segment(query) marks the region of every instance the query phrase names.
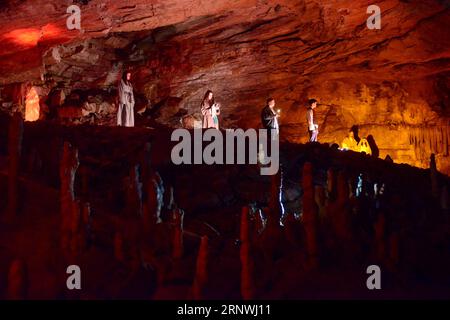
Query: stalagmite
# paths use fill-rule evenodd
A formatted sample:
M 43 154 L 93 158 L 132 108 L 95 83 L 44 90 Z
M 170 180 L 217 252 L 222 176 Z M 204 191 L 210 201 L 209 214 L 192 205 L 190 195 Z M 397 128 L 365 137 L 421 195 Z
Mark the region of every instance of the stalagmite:
M 288 214 L 286 219 L 284 223 L 285 227 L 284 230 L 284 234 L 289 248 L 296 249 L 300 247 L 301 243 L 301 238 L 302 230 L 300 220 L 296 219 L 295 214 Z
M 81 166 L 79 170 L 81 178 L 81 193 L 82 199 L 86 200 L 84 201 L 89 201 L 88 196 L 89 198 L 89 171 L 87 167 L 85 166 Z
M 6 212 L 8 220 L 12 220 L 17 214 L 19 199 L 19 189 L 18 182 L 20 167 L 20 161 L 22 150 L 23 128 L 23 119 L 19 113 L 15 113 L 11 119 L 8 134 L 8 189 L 7 208 Z
M 7 299 L 10 300 L 23 300 L 27 298 L 28 290 L 28 278 L 27 267 L 24 261 L 17 259 L 12 262 L 9 269 L 8 276 Z
M 121 232 L 116 232 L 114 236 L 114 256 L 116 260 L 123 263 L 124 261 L 125 263 L 125 247 L 124 240 L 123 236 Z
M 144 227 L 149 230 L 156 224 L 161 223 L 161 210 L 163 206 L 164 194 L 164 189 L 163 182 L 160 176 L 157 172 L 152 172 L 150 177 L 144 185 L 146 185 L 143 209 L 143 219 Z
M 257 208 L 255 211 L 255 223 L 256 227 L 255 228 L 255 232 L 258 234 L 260 234 L 265 230 L 267 222 L 267 216 L 262 208 Z
M 76 256 L 81 253 L 81 245 L 80 241 L 81 227 L 82 212 L 81 211 L 81 203 L 79 200 L 75 200 L 72 207 L 72 213 L 70 221 L 70 227 L 69 231 L 70 243 L 69 247 L 70 249 L 70 253 Z
M 441 196 L 440 201 L 441 209 L 444 211 L 442 212 L 448 213 L 450 208 L 449 196 L 447 184 L 444 184 L 444 185 L 441 190 Z
M 86 246 L 90 241 L 92 236 L 91 231 L 92 231 L 92 227 L 91 222 L 92 224 L 91 213 L 91 208 L 89 203 L 84 203 L 82 211 L 82 220 L 83 228 L 82 232 L 83 238 L 83 246 Z
M 328 199 L 333 200 L 335 199 L 336 195 L 336 175 L 333 169 L 329 168 L 327 172 L 327 195 Z
M 303 167 L 302 179 L 303 197 L 302 201 L 303 205 L 303 223 L 305 231 L 306 237 L 306 249 L 308 256 L 308 263 L 310 267 L 316 267 L 318 264 L 318 255 L 317 232 L 318 219 L 317 218 L 317 207 L 315 201 L 314 189 L 313 180 L 313 169 L 311 163 L 306 162 Z
M 70 228 L 66 230 L 65 234 L 68 239 L 70 249 L 68 253 L 72 256 L 79 256 L 86 248 L 90 238 L 91 234 L 91 226 L 90 205 L 89 203 L 85 203 L 79 200 L 75 200 L 73 203 L 73 208 L 72 213 L 70 217 Z
M 348 209 L 349 199 L 349 190 L 347 178 L 345 173 L 341 171 L 338 175 L 337 184 L 337 199 L 338 203 L 342 206 L 342 208 Z M 345 220 L 345 227 L 349 228 L 348 214 L 347 210 L 343 210 L 345 211 L 342 211 L 344 222 Z
M 142 169 L 142 181 L 144 181 L 144 188 L 146 187 L 145 183 L 151 176 L 151 145 L 148 141 L 142 149 L 140 155 L 140 166 Z
M 280 224 L 280 220 L 283 215 L 284 217 L 284 207 L 282 201 L 282 192 L 283 184 L 282 171 L 281 167 L 276 175 L 272 175 L 271 180 L 271 191 L 269 205 L 269 214 L 267 218 L 267 226 L 271 233 L 275 232 L 278 228 Z
M 380 213 L 374 225 L 375 235 L 375 252 L 376 256 L 379 261 L 383 261 L 385 257 L 385 218 L 384 214 Z
M 129 176 L 125 179 L 126 181 L 125 189 L 127 193 L 127 206 L 126 211 L 129 216 L 142 216 L 142 185 L 139 180 L 140 180 L 139 175 L 139 165 L 133 165 L 130 169 Z
M 248 207 L 243 207 L 241 214 L 240 241 L 240 250 L 241 272 L 241 295 L 244 300 L 250 300 L 255 298 L 254 294 L 253 273 L 253 266 L 250 255 L 250 241 L 249 237 L 250 233 L 249 218 L 249 211 Z
M 441 123 L 435 126 L 423 126 L 410 128 L 410 143 L 414 148 L 414 153 L 416 165 L 426 168 L 429 161 L 429 155 L 433 153 L 446 163 L 446 159 L 449 155 L 448 147 L 449 135 L 448 124 Z
M 79 165 L 78 154 L 78 150 L 74 148 L 67 142 L 64 142 L 62 157 L 60 163 L 60 202 L 61 224 L 61 247 L 64 249 L 70 249 L 72 235 L 72 231 L 77 222 L 73 217 L 78 215 L 77 212 L 78 209 L 75 202 L 74 187 L 75 176 Z
M 340 240 L 350 240 L 352 235 L 350 227 L 350 211 L 349 188 L 348 182 L 346 176 L 343 172 L 339 172 L 337 180 L 337 198 L 333 201 L 329 201 L 326 207 L 327 213 L 330 218 L 336 237 Z
M 315 186 L 315 194 L 314 192 L 315 198 L 315 202 L 318 208 L 319 218 L 322 219 L 326 218 L 326 199 L 325 188 L 322 186 Z
M 432 194 L 435 198 L 439 198 L 440 194 L 439 185 L 439 173 L 436 166 L 435 154 L 431 154 L 430 159 L 430 170 L 431 188 Z
M 171 185 L 168 189 L 167 195 L 166 207 L 168 210 L 172 210 L 175 206 L 174 195 L 174 189 Z
M 389 261 L 392 267 L 396 267 L 398 265 L 399 261 L 399 242 L 400 238 L 399 234 L 397 232 L 393 233 L 389 236 Z
M 174 227 L 173 242 L 172 254 L 173 258 L 178 259 L 182 257 L 183 255 L 183 227 L 184 211 L 180 209 L 175 209 L 172 215 L 172 219 Z
M 209 241 L 207 236 L 202 236 L 201 241 L 199 248 L 196 265 L 196 272 L 192 290 L 193 290 L 193 298 L 196 300 L 201 300 L 204 296 L 204 288 L 207 282 L 208 276 L 208 247 Z

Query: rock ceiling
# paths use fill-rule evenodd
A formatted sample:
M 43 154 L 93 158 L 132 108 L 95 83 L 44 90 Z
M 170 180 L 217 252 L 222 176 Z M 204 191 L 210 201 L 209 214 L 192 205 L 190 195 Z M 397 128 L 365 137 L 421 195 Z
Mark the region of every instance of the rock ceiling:
M 381 30 L 371 30 L 366 27 L 367 8 L 373 1 L 335 0 L 276 1 L 264 0 L 216 1 L 194 0 L 126 1 L 104 0 L 65 1 L 45 0 L 11 0 L 0 3 L 0 85 L 29 82 L 43 86 L 50 78 L 67 89 L 112 89 L 123 67 L 133 69 L 136 92 L 158 121 L 176 127 L 182 115 L 198 118 L 200 100 L 207 89 L 212 89 L 223 106 L 222 123 L 224 127 L 258 127 L 260 109 L 268 96 L 273 96 L 282 110 L 281 122 L 290 141 L 303 142 L 305 138 L 304 117 L 304 101 L 311 96 L 317 98 L 322 104 L 318 111 L 322 141 L 339 142 L 353 124 L 359 124 L 364 134 L 373 134 L 383 155 L 390 154 L 397 160 L 424 166 L 431 152 L 437 152 L 441 168 L 448 168 L 448 135 L 448 117 L 450 113 L 450 0 L 383 0 L 376 3 L 381 9 Z M 81 9 L 81 31 L 66 29 L 67 7 L 76 3 Z M 411 146 L 411 138 L 423 135 L 424 146 L 429 139 L 444 146 L 440 148 Z M 423 151 L 419 157 L 417 147 Z

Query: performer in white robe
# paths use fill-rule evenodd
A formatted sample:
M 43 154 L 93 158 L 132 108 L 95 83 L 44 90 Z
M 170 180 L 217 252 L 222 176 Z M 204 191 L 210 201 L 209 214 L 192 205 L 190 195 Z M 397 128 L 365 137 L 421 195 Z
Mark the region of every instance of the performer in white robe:
M 134 107 L 135 103 L 132 84 L 130 83 L 131 77 L 131 72 L 125 72 L 119 84 L 118 92 L 119 96 L 119 105 L 117 119 L 117 125 L 119 126 L 134 127 Z

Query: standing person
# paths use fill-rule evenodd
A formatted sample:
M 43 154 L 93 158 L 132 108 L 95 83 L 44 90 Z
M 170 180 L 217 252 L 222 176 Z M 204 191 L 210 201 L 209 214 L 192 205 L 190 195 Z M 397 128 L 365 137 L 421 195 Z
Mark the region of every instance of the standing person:
M 266 106 L 262 109 L 261 116 L 262 125 L 264 129 L 275 129 L 277 133 L 278 135 L 279 133 L 279 125 L 278 120 L 279 114 L 274 109 L 275 105 L 275 101 L 273 98 L 269 98 L 266 102 Z
M 201 106 L 201 111 L 203 118 L 202 127 L 206 129 L 211 128 L 219 129 L 219 123 L 218 116 L 220 113 L 220 104 L 216 103 L 214 97 L 212 90 L 208 90 L 205 95 L 202 101 Z
M 133 89 L 131 82 L 131 72 L 124 72 L 119 84 L 118 90 L 119 98 L 119 106 L 117 118 L 117 125 L 119 126 L 134 127 L 134 107 L 135 103 Z
M 316 99 L 310 99 L 308 102 L 308 107 L 306 115 L 307 119 L 309 136 L 310 138 L 309 142 L 317 142 L 318 134 L 318 124 L 314 123 L 314 109 L 316 108 L 318 103 Z

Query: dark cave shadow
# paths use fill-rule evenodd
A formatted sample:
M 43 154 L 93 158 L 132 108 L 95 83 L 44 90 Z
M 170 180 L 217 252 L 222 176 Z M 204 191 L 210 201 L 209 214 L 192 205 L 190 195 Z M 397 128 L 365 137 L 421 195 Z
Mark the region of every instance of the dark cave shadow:
M 372 156 L 378 158 L 379 156 L 379 149 L 377 145 L 373 136 L 371 134 L 367 136 L 367 141 L 370 147 L 372 152 Z
M 354 139 L 355 139 L 358 144 L 360 140 L 359 133 L 359 129 L 358 125 L 353 125 L 350 130 L 354 135 Z

